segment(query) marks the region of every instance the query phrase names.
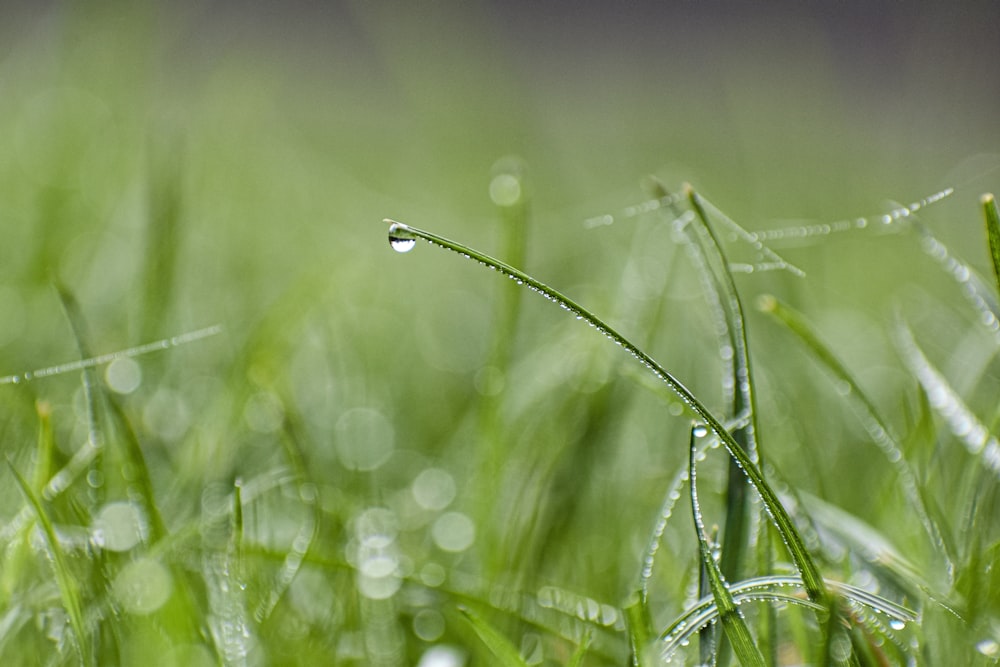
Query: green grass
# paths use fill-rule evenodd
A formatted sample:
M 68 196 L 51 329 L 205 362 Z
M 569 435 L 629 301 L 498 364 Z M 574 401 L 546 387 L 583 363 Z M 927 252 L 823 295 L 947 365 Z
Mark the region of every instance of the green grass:
M 697 45 L 601 21 L 603 39 L 587 40 L 572 16 L 537 45 L 505 42 L 525 29 L 517 17 L 472 4 L 439 13 L 355 5 L 329 24 L 289 14 L 223 20 L 195 9 L 126 8 L 112 1 L 0 19 L 0 418 L 6 483 L 0 484 L 0 663 L 52 665 L 573 665 L 996 665 L 1000 659 L 999 411 L 1000 223 L 994 198 L 998 161 L 988 144 L 995 125 L 982 56 L 964 57 L 980 32 L 945 20 L 916 25 L 909 94 L 903 84 L 867 100 L 840 77 L 839 46 L 795 11 L 781 17 L 782 30 L 717 16 Z

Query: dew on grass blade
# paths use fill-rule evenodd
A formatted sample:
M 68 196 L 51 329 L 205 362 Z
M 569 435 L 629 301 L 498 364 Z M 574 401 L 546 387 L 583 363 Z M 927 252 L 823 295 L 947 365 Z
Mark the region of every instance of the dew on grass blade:
M 991 638 L 990 638 L 979 641 L 976 645 L 977 651 L 988 658 L 994 658 L 1000 655 L 1000 643 Z
M 411 251 L 416 246 L 416 238 L 405 224 L 393 221 L 385 218 L 385 222 L 389 223 L 388 239 L 391 247 L 397 252 L 404 253 Z
M 463 667 L 466 663 L 466 655 L 462 650 L 456 647 L 442 644 L 431 647 L 421 655 L 416 667 Z

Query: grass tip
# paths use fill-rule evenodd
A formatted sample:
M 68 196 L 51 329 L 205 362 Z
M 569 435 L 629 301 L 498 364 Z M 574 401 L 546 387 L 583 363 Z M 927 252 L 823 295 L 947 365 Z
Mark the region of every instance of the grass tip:
M 757 309 L 762 312 L 774 312 L 777 307 L 777 300 L 773 295 L 767 294 L 762 294 L 757 298 L 756 303 Z
M 995 196 L 991 193 L 985 193 L 981 196 L 980 200 L 982 204 L 987 205 L 992 204 L 995 200 Z

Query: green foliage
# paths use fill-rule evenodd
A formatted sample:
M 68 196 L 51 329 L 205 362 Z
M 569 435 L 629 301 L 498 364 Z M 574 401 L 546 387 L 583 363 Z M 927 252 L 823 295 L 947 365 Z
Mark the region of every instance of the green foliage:
M 628 44 L 607 33 L 613 59 L 572 54 L 587 84 L 552 68 L 560 59 L 503 45 L 494 28 L 513 17 L 467 2 L 455 14 L 354 3 L 332 28 L 300 24 L 294 8 L 262 26 L 187 10 L 109 2 L 4 14 L 0 27 L 0 419 L 9 484 L 0 484 L 0 664 L 316 665 L 402 667 L 796 664 L 995 664 L 1000 652 L 1000 471 L 997 289 L 989 283 L 981 215 L 996 274 L 1000 230 L 994 198 L 975 199 L 994 175 L 995 158 L 980 155 L 946 175 L 993 128 L 994 114 L 965 119 L 943 140 L 923 131 L 917 141 L 882 94 L 876 108 L 892 124 L 873 129 L 841 112 L 842 89 L 805 98 L 775 93 L 785 75 L 827 86 L 815 58 L 773 60 L 741 49 L 727 56 L 725 78 L 678 77 L 654 63 L 628 68 Z M 384 247 L 384 214 L 443 230 L 441 235 L 398 223 L 391 227 L 395 249 L 420 248 L 402 258 Z M 906 204 L 875 204 L 895 192 L 935 192 Z M 649 199 L 621 192 L 650 169 Z M 922 101 L 935 110 L 930 79 L 919 77 Z M 961 85 L 958 69 L 944 78 L 950 99 Z M 469 257 L 431 252 L 424 239 Z M 705 187 L 664 187 L 697 176 Z M 708 432 L 691 442 L 692 420 Z

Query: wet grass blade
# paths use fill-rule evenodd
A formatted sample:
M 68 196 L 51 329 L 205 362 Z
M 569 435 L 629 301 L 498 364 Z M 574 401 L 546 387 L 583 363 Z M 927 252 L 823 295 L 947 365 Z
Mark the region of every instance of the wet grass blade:
M 899 441 L 873 401 L 857 382 L 854 376 L 835 354 L 822 340 L 802 314 L 771 295 L 763 295 L 758 302 L 760 310 L 770 315 L 792 333 L 835 380 L 849 388 L 849 395 L 861 411 L 861 421 L 875 444 L 895 469 L 907 499 L 914 507 L 924 529 L 933 545 L 946 558 L 948 571 L 953 570 L 954 546 L 946 539 L 927 504 L 916 475 L 903 453 Z
M 655 360 L 603 321 L 573 300 L 516 268 L 473 249 L 433 233 L 387 219 L 390 245 L 398 251 L 411 250 L 419 238 L 434 245 L 457 253 L 496 271 L 546 298 L 585 322 L 628 352 L 674 392 L 696 418 L 715 434 L 744 471 L 773 521 L 802 577 L 808 594 L 812 600 L 825 600 L 828 594 L 826 586 L 801 537 L 775 492 L 767 483 L 757 466 L 746 451 L 730 434 L 715 415 L 686 387 Z
M 992 194 L 986 194 L 981 197 L 981 202 L 983 206 L 989 247 L 994 272 L 994 276 L 997 281 L 998 290 L 1000 287 L 1000 215 L 995 198 Z
M 970 409 L 941 372 L 934 367 L 917 344 L 913 334 L 907 326 L 900 324 L 896 329 L 896 343 L 902 355 L 904 362 L 923 388 L 934 410 L 944 419 L 955 438 L 964 445 L 968 452 L 979 460 L 981 464 L 995 476 L 1000 478 L 1000 442 Z
M 719 611 L 719 617 L 724 631 L 740 664 L 755 667 L 764 667 L 766 663 L 752 636 L 744 618 L 739 610 L 709 545 L 705 530 L 697 492 L 697 481 L 696 472 L 698 455 L 697 448 L 697 437 L 707 434 L 701 425 L 692 428 L 690 437 L 689 456 L 690 499 L 699 548 L 701 564 L 707 577 L 712 596 Z
M 64 553 L 56 535 L 54 527 L 39 498 L 14 466 L 7 460 L 8 467 L 22 493 L 34 512 L 44 535 L 60 595 L 67 614 L 81 662 L 85 665 L 94 664 L 92 651 L 86 631 L 83 614 L 83 602 L 73 574 L 69 569 Z
M 743 306 L 725 254 L 712 228 L 701 199 L 689 185 L 684 188 L 689 204 L 696 215 L 692 223 L 697 225 L 699 244 L 708 261 L 706 282 L 718 303 L 730 354 L 732 415 L 734 419 L 746 414 L 745 423 L 732 431 L 733 438 L 741 445 L 756 464 L 760 464 L 760 454 L 757 439 L 757 420 L 753 377 L 751 369 Z M 748 481 L 735 459 L 731 457 L 726 492 L 726 508 L 720 569 L 724 576 L 734 581 L 741 577 L 752 537 L 753 512 Z
M 518 650 L 510 640 L 480 616 L 464 606 L 460 606 L 459 611 L 482 641 L 497 660 L 496 664 L 505 667 L 527 667 L 527 663 L 521 656 Z

